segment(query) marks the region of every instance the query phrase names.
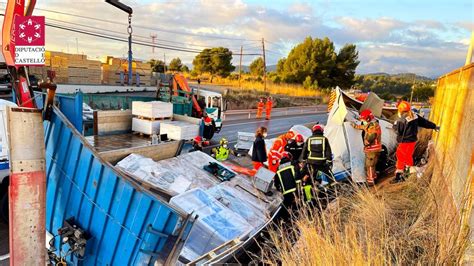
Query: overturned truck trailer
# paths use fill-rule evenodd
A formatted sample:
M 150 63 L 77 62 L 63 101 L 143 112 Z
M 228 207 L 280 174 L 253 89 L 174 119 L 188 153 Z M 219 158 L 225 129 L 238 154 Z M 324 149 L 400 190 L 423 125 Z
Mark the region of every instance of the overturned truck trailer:
M 396 138 L 396 134 L 392 129 L 392 123 L 387 116 L 392 116 L 393 112 L 383 109 L 383 101 L 374 94 L 370 94 L 368 98 L 364 104 L 357 105 L 358 109 L 353 104 L 350 108 L 346 104 L 348 96 L 344 94 L 340 88 L 336 88 L 335 93 L 335 100 L 329 113 L 327 123 L 324 134 L 328 139 L 333 153 L 333 173 L 337 176 L 351 176 L 352 180 L 357 183 L 366 182 L 366 174 L 364 168 L 364 162 L 365 158 L 362 131 L 354 129 L 351 125 L 351 122 L 356 122 L 360 111 L 364 109 L 370 108 L 377 118 L 380 124 L 382 131 L 382 138 L 383 150 L 381 156 L 388 159 L 380 161 L 384 170 L 388 164 L 387 161 L 395 151 L 397 145 Z

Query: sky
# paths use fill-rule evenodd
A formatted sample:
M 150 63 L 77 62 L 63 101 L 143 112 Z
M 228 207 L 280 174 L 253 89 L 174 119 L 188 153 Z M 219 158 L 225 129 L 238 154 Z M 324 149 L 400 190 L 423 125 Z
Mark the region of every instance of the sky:
M 306 37 L 321 38 L 327 37 L 333 41 L 337 49 L 348 43 L 356 44 L 359 54 L 360 63 L 357 69 L 358 74 L 381 72 L 396 74 L 409 72 L 430 77 L 437 77 L 464 64 L 471 34 L 474 28 L 474 0 L 443 1 L 439 0 L 377 0 L 324 0 L 302 1 L 266 0 L 121 0 L 135 10 L 132 19 L 134 39 L 143 42 L 152 42 L 151 35 L 157 35 L 155 42 L 161 45 L 179 47 L 192 51 L 210 47 L 223 46 L 238 54 L 242 45 L 244 54 L 262 54 L 262 37 L 265 41 L 267 65 L 276 64 L 279 59 L 287 56 L 291 49 Z M 126 38 L 127 24 L 127 14 L 100 0 L 39 0 L 34 15 L 44 15 L 49 23 L 92 32 Z M 86 54 L 91 58 L 102 58 L 107 55 L 125 57 L 129 48 L 125 42 L 114 41 L 48 27 L 46 34 L 46 49 L 51 50 Z M 155 48 L 133 45 L 134 57 L 144 60 L 180 57 L 184 63 L 191 64 L 195 53 Z M 249 65 L 259 55 L 244 55 L 243 65 Z M 240 56 L 234 55 L 233 64 L 238 65 Z M 4 9 L 6 0 L 0 0 L 0 9 Z

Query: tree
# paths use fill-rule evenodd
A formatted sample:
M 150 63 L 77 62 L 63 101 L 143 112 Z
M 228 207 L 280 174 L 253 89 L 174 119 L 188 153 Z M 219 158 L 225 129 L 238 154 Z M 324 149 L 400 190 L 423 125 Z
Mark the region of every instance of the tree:
M 232 58 L 232 52 L 228 48 L 220 47 L 210 49 L 208 48 L 202 51 L 194 58 L 193 62 L 194 70 L 201 74 L 207 72 L 211 74 L 211 83 L 215 74 L 224 78 L 230 75 L 230 73 L 236 68 L 231 64 Z
M 187 65 L 183 65 L 181 69 L 182 72 L 186 73 L 190 72 L 190 70 Z
M 346 44 L 337 54 L 333 43 L 328 37 L 322 39 L 307 37 L 304 41 L 293 48 L 290 52 L 287 57 L 279 60 L 277 66 L 277 73 L 281 76 L 283 81 L 293 83 L 304 83 L 305 87 L 320 88 L 327 88 L 334 87 L 338 85 L 343 88 L 353 86 L 355 77 L 355 70 L 359 63 L 358 58 L 358 53 L 354 44 Z
M 165 64 L 162 60 L 158 60 L 152 59 L 147 63 L 149 63 L 151 67 L 153 72 L 164 73 L 165 68 Z
M 169 65 L 169 70 L 172 71 L 181 71 L 183 66 L 183 65 L 180 58 L 178 57 L 173 59 L 172 59 Z
M 250 64 L 250 73 L 255 76 L 263 76 L 264 72 L 264 62 L 262 57 L 260 57 L 256 59 Z
M 279 73 L 283 78 L 284 81 L 292 83 L 303 83 L 307 78 L 309 76 L 311 80 L 323 88 L 327 88 L 334 85 L 330 75 L 332 70 L 336 64 L 337 54 L 336 56 L 334 45 L 327 37 L 322 39 L 307 37 L 303 42 L 292 49 L 285 60 L 278 63 L 279 67 Z
M 331 74 L 335 86 L 340 86 L 341 88 L 348 89 L 355 83 L 355 71 L 360 62 L 358 59 L 358 52 L 354 44 L 347 44 L 342 48 L 341 48 L 336 58 L 336 64 Z

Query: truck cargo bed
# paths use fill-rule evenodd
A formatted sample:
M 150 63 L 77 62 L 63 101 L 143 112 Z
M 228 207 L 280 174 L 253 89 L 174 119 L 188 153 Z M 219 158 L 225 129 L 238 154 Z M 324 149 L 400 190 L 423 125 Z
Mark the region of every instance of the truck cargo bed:
M 109 158 L 118 158 L 124 149 L 99 152 L 79 133 L 58 108 L 55 108 L 51 120 L 44 122 L 47 174 L 46 229 L 54 236 L 63 225 L 66 219 L 73 218 L 79 226 L 91 236 L 86 245 L 86 253 L 82 261 L 73 256 L 66 257 L 68 264 L 95 265 L 151 265 L 155 262 L 162 264 L 172 264 L 176 260 L 193 222 L 191 217 L 171 206 L 156 193 L 148 189 L 139 181 L 134 179 L 113 167 L 102 154 L 115 153 Z M 177 145 L 176 141 L 164 145 L 164 149 L 172 150 L 170 145 Z M 137 148 L 148 149 L 156 149 L 158 147 L 146 146 Z M 59 249 L 59 239 L 55 238 L 55 247 Z M 64 255 L 68 250 L 61 250 Z

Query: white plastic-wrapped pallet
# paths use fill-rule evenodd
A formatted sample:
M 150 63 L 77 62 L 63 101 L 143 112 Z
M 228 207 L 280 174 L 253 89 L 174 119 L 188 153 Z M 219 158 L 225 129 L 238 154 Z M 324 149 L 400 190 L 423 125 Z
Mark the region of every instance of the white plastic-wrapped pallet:
M 167 135 L 169 139 L 178 140 L 190 140 L 199 135 L 199 127 L 198 125 L 187 122 L 181 121 L 163 121 L 160 125 L 160 134 L 167 134 Z
M 248 235 L 253 227 L 243 218 L 238 214 L 232 211 L 204 190 L 198 188 L 186 192 L 171 198 L 170 203 L 173 206 L 189 214 L 192 213 L 199 216 L 193 226 L 186 242 L 181 256 L 191 261 L 224 243 L 231 240 L 244 237 Z
M 142 117 L 153 119 L 160 118 L 171 118 L 173 114 L 173 104 L 165 102 L 157 101 L 146 102 L 136 101 L 132 101 L 132 115 Z
M 132 131 L 141 133 L 149 135 L 155 134 L 159 134 L 160 132 L 160 123 L 164 120 L 156 120 L 154 121 L 136 118 L 137 117 L 133 117 L 132 120 Z

